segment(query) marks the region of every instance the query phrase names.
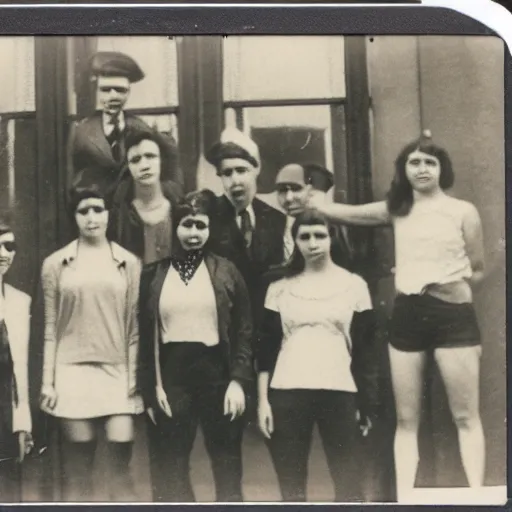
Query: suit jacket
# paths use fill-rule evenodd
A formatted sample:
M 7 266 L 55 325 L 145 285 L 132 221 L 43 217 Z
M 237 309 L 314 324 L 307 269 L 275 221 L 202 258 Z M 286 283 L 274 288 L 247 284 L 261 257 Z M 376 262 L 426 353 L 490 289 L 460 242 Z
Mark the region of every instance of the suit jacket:
M 229 365 L 230 377 L 244 384 L 253 379 L 253 365 L 252 349 L 253 328 L 250 301 L 245 283 L 233 263 L 208 251 L 204 258 L 213 286 L 217 308 L 219 336 L 224 355 Z M 171 264 L 171 259 L 167 258 L 144 267 L 140 282 L 139 319 L 140 342 L 138 372 L 138 385 L 147 407 L 154 406 L 156 381 L 154 348 L 156 343 L 161 343 L 159 305 L 163 285 Z
M 97 111 L 93 116 L 88 117 L 71 126 L 68 142 L 68 168 L 69 186 L 77 172 L 85 168 L 91 168 L 105 173 L 103 185 L 113 193 L 117 185 L 125 176 L 128 171 L 124 145 L 121 143 L 121 162 L 117 162 L 113 157 L 111 149 L 103 130 L 102 113 Z M 148 131 L 152 130 L 144 121 L 136 116 L 125 113 L 125 136 L 131 131 Z M 182 189 L 183 185 L 183 177 L 177 165 L 175 169 L 170 169 L 168 178 L 176 182 Z M 169 144 L 168 149 L 170 154 L 176 151 L 173 139 L 164 137 L 165 142 Z
M 5 321 L 7 328 L 15 375 L 17 385 L 18 397 L 18 405 L 13 408 L 13 432 L 20 431 L 30 432 L 32 428 L 31 416 L 29 404 L 28 375 L 28 357 L 30 326 L 30 318 L 31 300 L 30 296 L 22 292 L 11 286 L 6 284 L 5 287 Z
M 272 266 L 282 264 L 284 256 L 283 238 L 286 225 L 286 216 L 277 210 L 259 199 L 255 198 L 252 203 L 255 216 L 255 226 L 250 249 L 246 248 L 244 238 L 236 222 L 236 215 L 234 207 L 226 196 L 222 196 L 217 199 L 216 212 L 210 230 L 210 244 L 212 251 L 232 261 L 237 267 L 246 282 L 250 295 L 255 322 L 258 322 L 263 308 L 267 285 L 263 280 L 263 276 Z

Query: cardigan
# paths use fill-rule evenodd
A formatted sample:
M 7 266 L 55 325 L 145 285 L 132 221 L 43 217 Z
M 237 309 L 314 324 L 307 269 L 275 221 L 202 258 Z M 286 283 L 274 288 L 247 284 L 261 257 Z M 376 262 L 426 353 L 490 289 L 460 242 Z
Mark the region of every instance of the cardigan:
M 77 255 L 78 247 L 78 239 L 69 244 L 46 258 L 42 267 L 42 282 L 44 294 L 45 318 L 45 352 L 52 342 L 56 345 L 56 361 L 71 363 L 89 362 L 91 359 L 86 347 L 81 347 L 79 343 L 58 346 L 66 332 L 71 326 L 74 312 L 73 304 L 65 300 L 60 291 L 61 273 L 68 268 L 72 268 Z M 141 264 L 137 257 L 111 241 L 110 245 L 113 259 L 120 274 L 126 282 L 125 307 L 121 329 L 124 334 L 122 342 L 126 343 L 127 350 L 122 362 L 116 359 L 101 361 L 115 364 L 126 362 L 130 381 L 135 383 L 136 365 L 139 339 L 137 310 L 138 306 L 138 294 Z M 53 384 L 53 371 L 45 356 L 45 360 L 43 368 L 43 384 L 49 385 Z M 109 300 L 107 295 L 104 300 Z
M 229 368 L 230 378 L 238 381 L 245 387 L 253 378 L 253 326 L 250 299 L 244 280 L 233 263 L 209 251 L 203 257 L 212 282 L 217 308 L 219 336 L 219 343 Z M 159 306 L 162 287 L 171 264 L 171 258 L 165 259 L 145 266 L 141 276 L 139 301 L 140 305 L 139 316 L 140 342 L 138 373 L 138 387 L 148 408 L 155 404 L 156 373 L 155 362 L 155 343 L 162 343 L 160 329 Z

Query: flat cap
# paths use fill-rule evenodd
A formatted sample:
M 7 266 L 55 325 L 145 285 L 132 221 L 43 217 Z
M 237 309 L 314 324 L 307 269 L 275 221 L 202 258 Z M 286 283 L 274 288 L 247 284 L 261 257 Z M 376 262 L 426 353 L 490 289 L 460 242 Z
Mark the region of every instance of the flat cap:
M 321 191 L 326 192 L 330 190 L 334 184 L 334 180 L 333 175 L 329 170 L 321 165 L 312 163 L 303 164 L 306 183 L 311 185 L 313 189 Z
M 230 158 L 240 158 L 245 160 L 255 167 L 259 167 L 261 163 L 260 158 L 259 149 L 255 142 L 249 137 L 238 129 L 232 128 L 227 128 L 221 133 L 220 140 L 211 147 L 205 156 L 208 162 L 217 168 L 222 160 Z
M 99 52 L 93 55 L 90 62 L 91 72 L 94 76 L 102 75 L 103 76 L 122 76 L 127 78 L 132 83 L 138 82 L 144 78 L 144 73 L 134 59 L 127 55 L 119 52 L 112 52 Z

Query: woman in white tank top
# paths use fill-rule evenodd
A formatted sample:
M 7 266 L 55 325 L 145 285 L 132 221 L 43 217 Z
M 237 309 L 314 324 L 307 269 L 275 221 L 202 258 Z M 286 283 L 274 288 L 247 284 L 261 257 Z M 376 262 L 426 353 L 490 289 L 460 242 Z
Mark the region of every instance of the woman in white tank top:
M 462 462 L 470 487 L 478 487 L 484 484 L 485 443 L 479 410 L 479 375 L 481 350 L 479 330 L 472 304 L 473 289 L 482 281 L 484 266 L 483 234 L 479 214 L 472 204 L 449 196 L 444 192 L 452 186 L 454 179 L 451 163 L 446 151 L 432 143 L 430 132 L 425 131 L 420 139 L 406 146 L 396 160 L 396 171 L 386 200 L 362 205 L 317 204 L 311 199 L 310 206 L 319 210 L 334 221 L 363 226 L 393 225 L 395 237 L 395 285 L 397 294 L 392 318 L 389 351 L 397 420 L 394 446 L 398 501 L 406 501 L 415 481 L 419 458 L 417 437 L 420 419 L 425 362 L 428 351 L 433 353 L 446 389 L 453 418 L 457 428 Z

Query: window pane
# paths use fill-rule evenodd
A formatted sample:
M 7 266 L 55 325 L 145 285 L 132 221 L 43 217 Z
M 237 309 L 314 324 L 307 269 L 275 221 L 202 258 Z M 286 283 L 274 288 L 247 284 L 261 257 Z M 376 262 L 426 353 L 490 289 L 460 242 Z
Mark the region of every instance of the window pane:
M 275 192 L 275 180 L 277 172 L 286 164 L 294 162 L 300 163 L 313 162 L 325 165 L 329 170 L 333 171 L 332 132 L 330 106 L 316 106 L 256 107 L 242 109 L 241 116 L 243 123 L 242 129 L 258 144 L 262 163 L 261 170 L 258 181 L 258 196 L 273 206 L 278 207 Z M 203 161 L 198 174 L 198 185 L 210 188 L 218 194 L 222 193 L 222 186 L 219 179 L 215 174 L 215 170 Z M 225 126 L 236 126 L 236 114 L 235 109 L 225 109 Z M 332 200 L 333 189 L 327 195 Z
M 290 162 L 315 162 L 323 165 L 332 170 L 332 142 L 330 106 L 311 106 L 287 107 L 268 107 L 246 108 L 243 113 L 244 131 L 250 135 L 259 146 L 262 163 L 262 168 L 259 180 L 259 192 L 268 194 L 274 190 L 275 177 L 279 169 Z
M 342 36 L 229 36 L 224 39 L 224 101 L 276 99 L 326 98 L 345 96 L 344 40 Z
M 178 142 L 178 122 L 176 114 L 160 114 L 158 115 L 144 115 L 139 117 L 151 127 L 162 133 L 167 134 L 173 137 L 176 142 Z
M 178 105 L 177 53 L 175 40 L 162 36 L 102 36 L 98 38 L 97 51 L 117 51 L 122 52 L 134 58 L 145 74 L 145 78 L 141 81 L 132 85 L 131 92 L 126 108 L 142 108 L 172 106 Z
M 35 111 L 35 75 L 34 52 L 34 37 L 0 37 L 0 73 L 1 77 L 0 84 L 0 112 L 12 112 Z

